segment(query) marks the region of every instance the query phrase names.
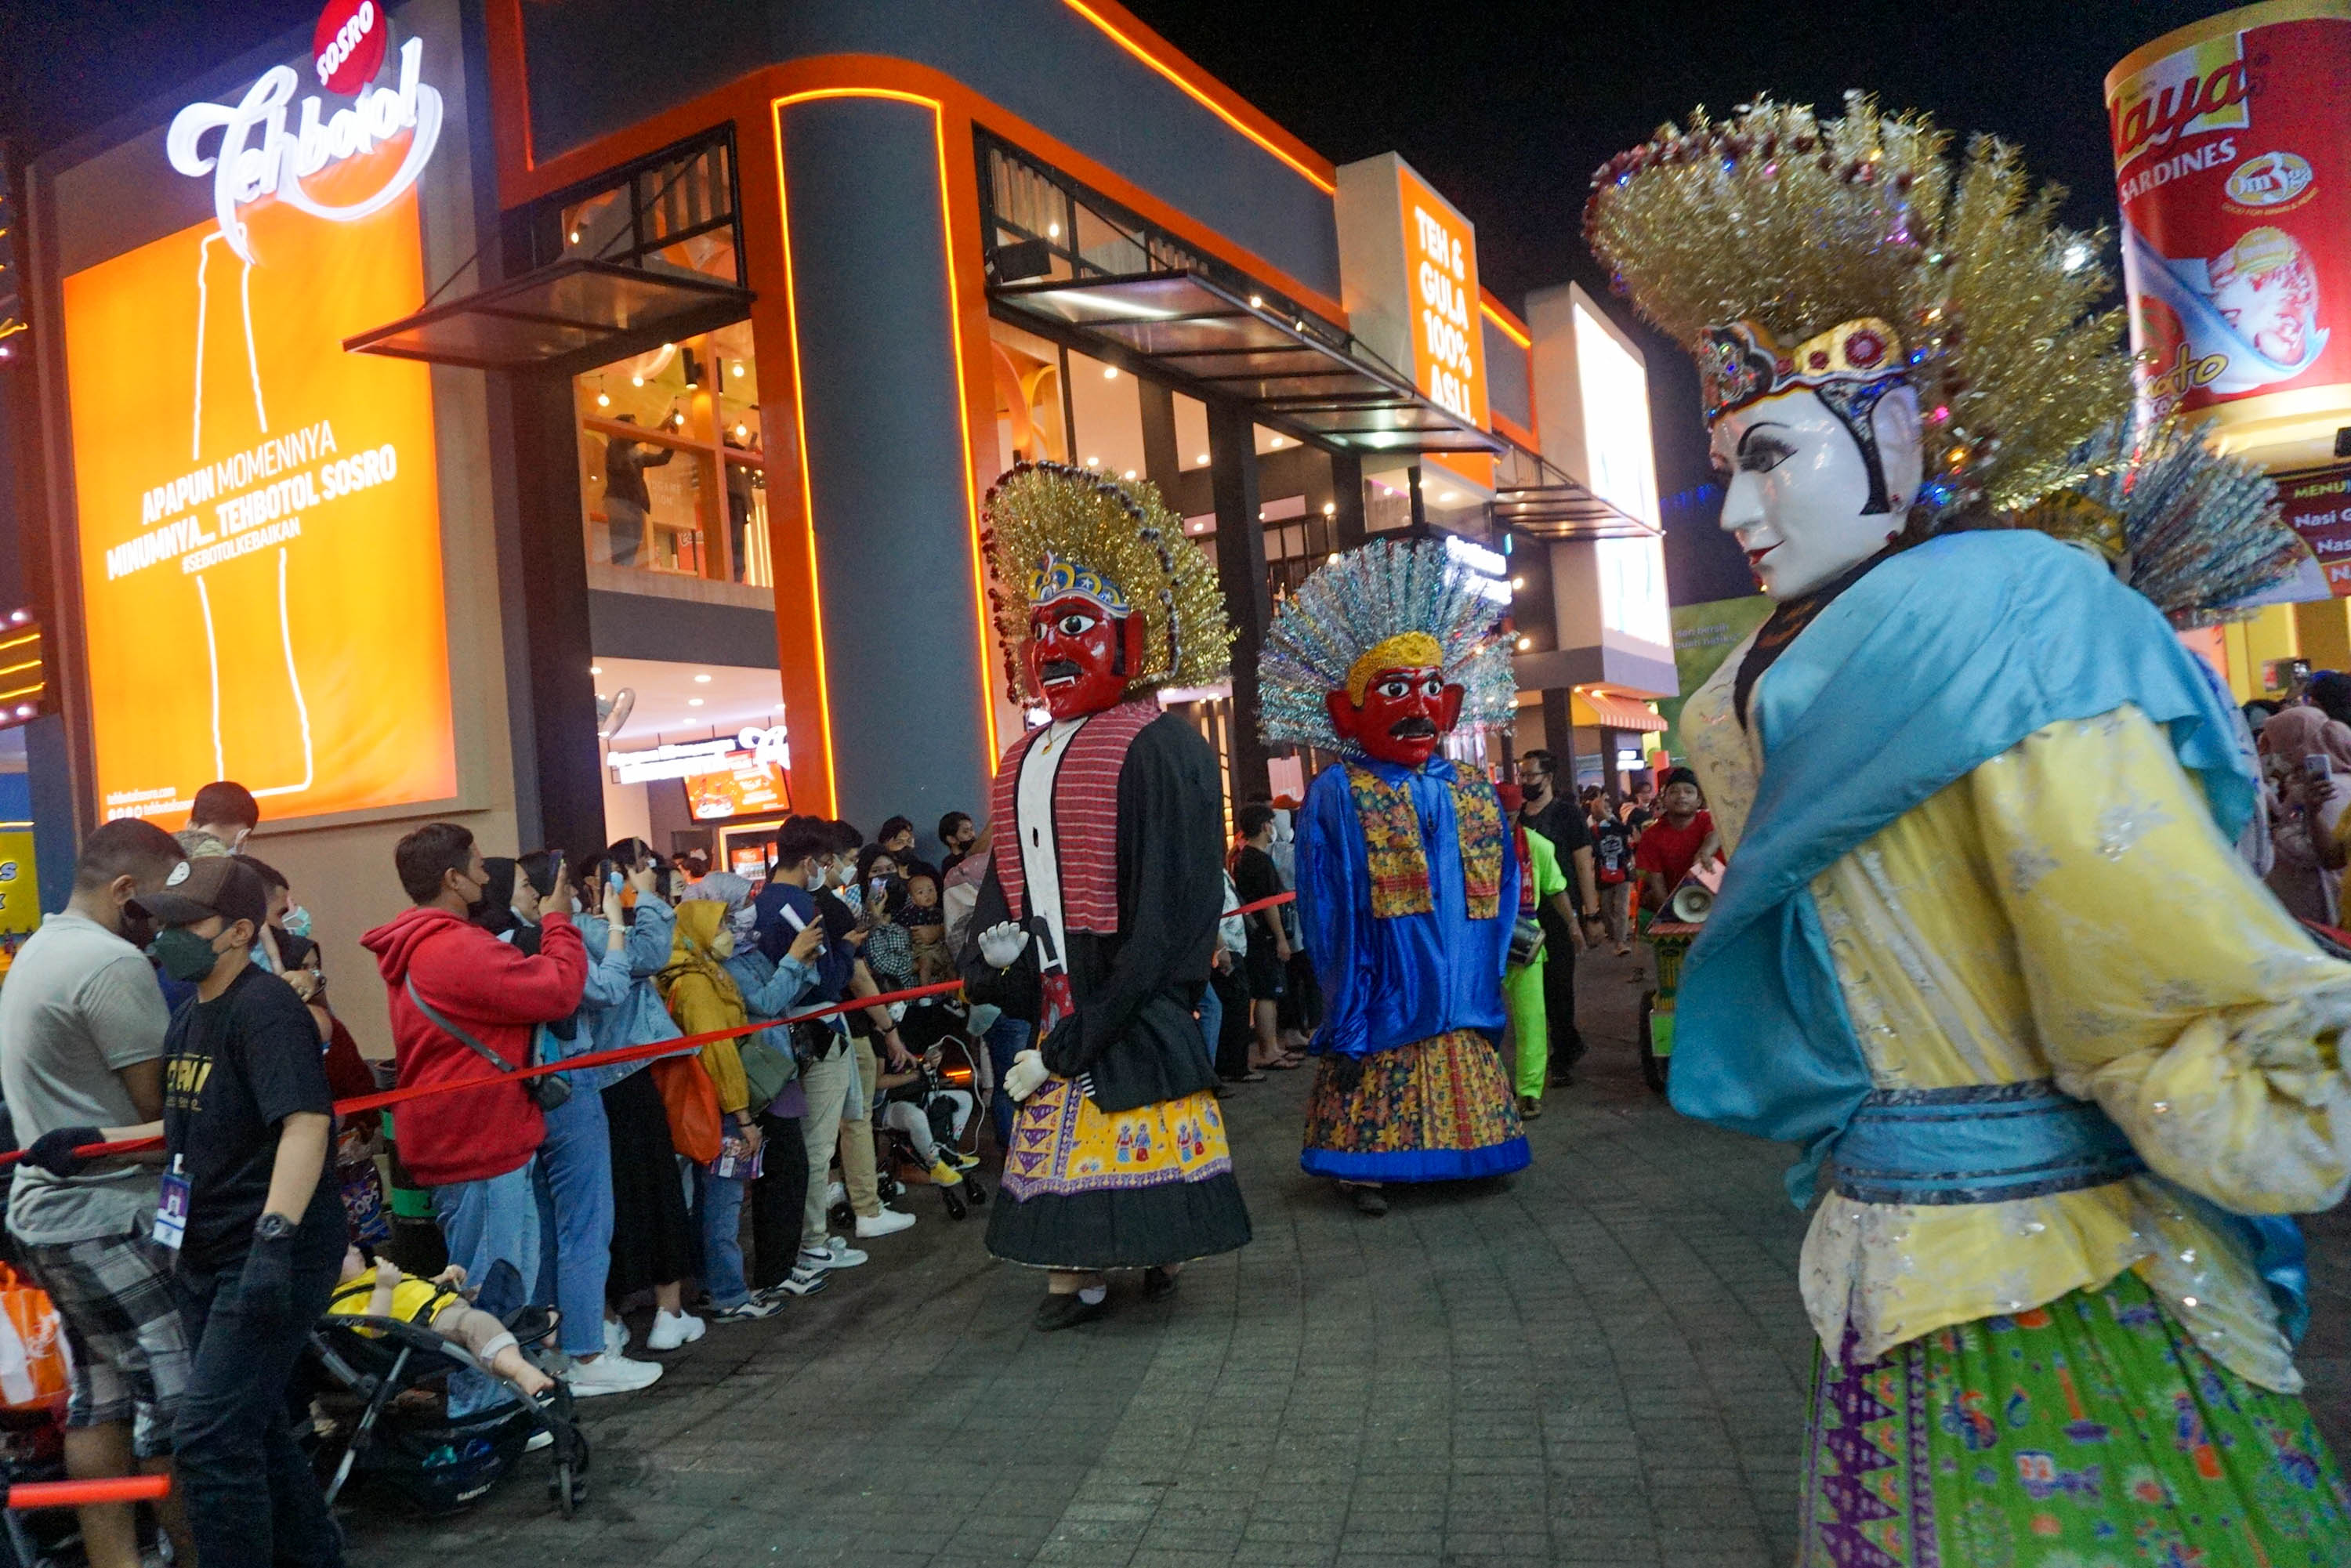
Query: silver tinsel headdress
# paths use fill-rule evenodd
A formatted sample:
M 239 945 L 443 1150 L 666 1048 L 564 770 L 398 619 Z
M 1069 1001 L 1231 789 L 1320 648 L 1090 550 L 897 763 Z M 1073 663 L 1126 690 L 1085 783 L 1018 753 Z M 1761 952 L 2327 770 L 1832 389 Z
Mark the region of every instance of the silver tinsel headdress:
M 1385 642 L 1416 634 L 1435 640 L 1444 679 L 1464 688 L 1461 726 L 1499 727 L 1513 718 L 1515 689 L 1510 655 L 1496 606 L 1481 595 L 1470 572 L 1451 560 L 1440 544 L 1377 541 L 1350 552 L 1317 570 L 1281 608 L 1268 636 L 1259 667 L 1262 733 L 1269 742 L 1299 742 L 1335 751 L 1345 747 L 1328 718 L 1328 694 L 1348 688 L 1359 660 Z
M 2072 456 L 2082 478 L 2002 520 L 2011 526 L 2033 528 L 2100 549 L 2124 580 L 2143 593 L 2178 626 L 2190 627 L 2250 617 L 2257 611 L 2232 607 L 2294 573 L 2307 549 L 2282 516 L 2276 486 L 2255 464 L 2212 451 L 2209 431 L 2174 413 L 2147 431 L 2129 414 L 2110 422 Z

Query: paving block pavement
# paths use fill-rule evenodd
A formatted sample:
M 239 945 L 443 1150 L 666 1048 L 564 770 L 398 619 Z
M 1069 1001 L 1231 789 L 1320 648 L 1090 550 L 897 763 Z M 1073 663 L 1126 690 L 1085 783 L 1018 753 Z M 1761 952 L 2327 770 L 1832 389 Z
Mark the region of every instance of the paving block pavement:
M 1596 954 L 1579 962 L 1579 1013 L 1593 1051 L 1530 1129 L 1535 1165 L 1508 1180 L 1399 1191 L 1384 1219 L 1364 1219 L 1295 1164 L 1308 1069 L 1237 1089 L 1225 1103 L 1257 1239 L 1245 1251 L 1194 1265 L 1171 1301 L 1145 1304 L 1131 1277 L 1114 1281 L 1109 1317 L 1050 1337 L 1029 1327 L 1041 1278 L 984 1256 L 984 1209 L 957 1225 L 919 1187 L 906 1200 L 919 1225 L 867 1245 L 873 1260 L 766 1322 L 714 1327 L 646 1394 L 587 1402 L 593 1496 L 573 1521 L 555 1516 L 537 1455 L 473 1511 L 429 1523 L 371 1500 L 346 1511 L 351 1561 L 370 1568 L 443 1559 L 477 1568 L 824 1563 L 969 1568 L 1045 1563 L 1102 1568 L 1575 1563 L 1604 1568 L 1776 1568 L 1792 1560 L 1805 1388 L 1813 1345 L 1794 1287 L 1802 1226 L 1779 1183 L 1786 1152 L 1681 1120 L 1640 1084 L 1630 1040 L 1641 986 L 1636 961 Z M 2351 1223 L 2335 1215 L 2312 1223 L 2317 1321 L 2303 1361 L 2322 1422 L 2340 1453 L 2351 1435 Z

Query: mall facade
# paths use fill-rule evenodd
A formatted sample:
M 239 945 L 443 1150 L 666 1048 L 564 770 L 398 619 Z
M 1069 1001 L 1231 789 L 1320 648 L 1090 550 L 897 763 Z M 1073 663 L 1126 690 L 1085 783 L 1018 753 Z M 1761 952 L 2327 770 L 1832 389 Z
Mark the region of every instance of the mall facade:
M 1333 167 L 1114 5 L 1086 0 L 816 0 L 669 7 L 417 0 L 392 7 L 372 75 L 332 81 L 307 34 L 218 68 L 28 169 L 22 192 L 45 493 L 26 540 L 50 686 L 31 752 L 36 797 L 70 803 L 49 840 L 124 813 L 178 826 L 202 783 L 234 777 L 262 798 L 260 852 L 316 897 L 329 953 L 398 904 L 388 851 L 420 819 L 466 821 L 490 848 L 586 848 L 628 833 L 755 870 L 787 810 L 878 820 L 980 808 L 994 757 L 1024 723 L 990 631 L 977 540 L 986 488 L 1013 461 L 1045 456 L 1155 482 L 1217 567 L 1239 637 L 1230 683 L 1168 695 L 1220 748 L 1233 797 L 1297 791 L 1319 759 L 1270 751 L 1256 736 L 1256 655 L 1278 601 L 1332 553 L 1379 536 L 1443 538 L 1510 617 L 1523 693 L 1514 729 L 1458 738 L 1479 761 L 1543 744 L 1617 781 L 1674 685 L 1641 347 L 1578 287 L 1542 291 L 1516 313 L 1478 285 L 1474 226 L 1396 156 Z

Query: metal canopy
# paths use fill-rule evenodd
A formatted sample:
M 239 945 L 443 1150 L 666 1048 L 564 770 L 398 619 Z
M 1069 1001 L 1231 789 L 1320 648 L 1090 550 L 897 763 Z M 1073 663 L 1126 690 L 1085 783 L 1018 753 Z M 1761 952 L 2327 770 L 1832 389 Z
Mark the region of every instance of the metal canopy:
M 1084 351 L 1136 368 L 1200 396 L 1246 402 L 1259 423 L 1374 458 L 1432 452 L 1502 454 L 1507 443 L 1426 397 L 1397 373 L 1238 296 L 1196 271 L 998 285 L 989 294 L 1001 314 Z
M 563 260 L 344 340 L 344 350 L 492 371 L 537 371 L 559 374 L 575 373 L 736 321 L 747 315 L 753 293 L 710 278 L 582 258 Z
M 1492 514 L 1497 524 L 1532 537 L 1559 541 L 1662 537 L 1662 530 L 1599 497 L 1591 488 L 1538 454 L 1514 444 L 1497 469 Z

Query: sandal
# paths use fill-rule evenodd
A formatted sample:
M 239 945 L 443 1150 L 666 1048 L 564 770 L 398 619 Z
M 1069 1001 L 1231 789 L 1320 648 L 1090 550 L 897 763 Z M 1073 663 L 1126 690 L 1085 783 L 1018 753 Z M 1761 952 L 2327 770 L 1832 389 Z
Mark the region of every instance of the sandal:
M 1282 1056 L 1264 1063 L 1266 1069 L 1273 1071 L 1292 1071 L 1303 1065 L 1307 1059 L 1303 1054 L 1286 1053 Z

